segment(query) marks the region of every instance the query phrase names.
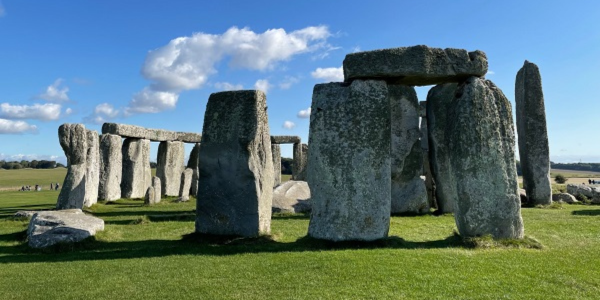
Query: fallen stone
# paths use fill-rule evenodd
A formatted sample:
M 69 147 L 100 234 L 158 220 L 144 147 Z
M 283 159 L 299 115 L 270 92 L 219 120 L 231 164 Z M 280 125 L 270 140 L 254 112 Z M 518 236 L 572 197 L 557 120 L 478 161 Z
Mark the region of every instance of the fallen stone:
M 98 202 L 99 188 L 99 179 L 100 167 L 99 163 L 100 159 L 99 148 L 99 137 L 97 132 L 90 130 L 86 130 L 87 142 L 86 167 L 84 206 L 89 207 Z
M 62 209 L 83 208 L 86 191 L 87 157 L 88 147 L 87 131 L 83 124 L 63 124 L 58 128 L 59 141 L 67 159 L 67 173 L 57 200 L 56 209 Z
M 270 139 L 272 144 L 296 144 L 301 143 L 301 141 L 300 137 L 296 136 L 271 136 Z
M 281 184 L 281 148 L 279 144 L 273 144 L 272 142 L 271 147 L 272 155 L 273 159 L 274 175 L 274 181 L 273 186 L 275 187 Z
M 385 80 L 389 83 L 413 86 L 422 86 L 453 82 L 461 82 L 472 76 L 482 77 L 487 73 L 488 67 L 487 56 L 481 51 L 468 52 L 462 49 L 452 49 L 430 48 L 423 45 L 385 49 L 347 54 L 343 62 L 344 76 L 346 82 L 358 79 L 378 79 Z
M 201 143 L 201 135 L 196 133 L 182 132 L 177 132 L 159 129 L 151 129 L 133 125 L 110 123 L 104 123 L 102 127 L 102 134 L 111 134 L 118 135 L 125 138 L 147 139 L 148 140 L 157 142 L 170 141 L 178 141 L 188 143 Z
M 18 211 L 14 214 L 14 218 L 30 218 L 37 213 L 41 211 L 33 211 L 21 210 L 23 211 Z
M 184 146 L 182 142 L 171 142 L 167 141 L 165 142 L 161 142 L 158 149 L 156 173 L 156 176 L 160 178 L 162 186 L 161 188 L 162 196 L 178 196 L 181 182 L 181 174 L 184 169 Z
M 73 243 L 81 241 L 96 234 L 96 232 L 104 230 L 104 220 L 84 214 L 80 209 L 68 209 L 70 210 L 52 211 L 42 211 L 35 214 L 32 218 L 27 229 L 28 243 L 31 248 L 45 248 L 60 243 Z
M 209 98 L 205 114 L 203 129 L 203 138 L 200 148 L 200 164 L 199 189 L 197 203 L 196 232 L 207 234 L 226 235 L 237 235 L 249 237 L 270 233 L 271 211 L 273 187 L 273 162 L 265 93 L 256 90 L 213 93 Z
M 552 201 L 568 203 L 569 204 L 578 203 L 577 199 L 572 195 L 568 193 L 561 193 L 557 194 L 553 194 L 552 197 Z
M 185 202 L 185 201 L 189 201 L 190 195 L 190 188 L 192 183 L 193 169 L 189 168 L 187 168 L 181 173 L 180 178 L 179 200 Z
M 538 204 L 547 205 L 552 202 L 552 191 L 550 179 L 550 169 L 549 146 L 546 122 L 544 99 L 542 88 L 541 77 L 538 66 L 525 60 L 524 66 L 519 71 L 516 78 L 515 92 L 516 114 L 518 139 L 519 153 L 523 177 L 523 183 L 528 195 L 529 201 L 536 205 Z
M 123 198 L 144 198 L 147 188 L 151 183 L 150 152 L 150 141 L 146 139 L 126 138 L 124 141 L 122 148 L 122 154 L 123 160 L 122 167 L 121 196 Z
M 311 193 L 312 211 L 308 234 L 315 238 L 336 241 L 358 240 L 369 241 L 386 238 L 389 230 L 391 201 L 390 136 L 390 109 L 387 86 L 384 81 L 370 81 L 356 80 L 349 85 L 341 83 L 317 84 L 314 88 L 312 101 L 309 140 L 309 155 L 307 163 L 307 178 Z
M 575 197 L 579 197 L 584 196 L 589 199 L 592 203 L 600 203 L 600 188 L 592 187 L 586 185 L 580 184 L 567 184 L 567 193 L 574 195 Z
M 122 139 L 120 136 L 109 134 L 103 134 L 100 138 L 100 175 L 98 195 L 99 200 L 112 201 L 117 200 L 121 198 L 121 193 L 122 163 Z
M 290 180 L 276 187 L 273 192 L 272 212 L 295 213 L 307 213 L 311 211 L 310 198 L 311 196 L 308 184 L 304 181 L 294 181 Z

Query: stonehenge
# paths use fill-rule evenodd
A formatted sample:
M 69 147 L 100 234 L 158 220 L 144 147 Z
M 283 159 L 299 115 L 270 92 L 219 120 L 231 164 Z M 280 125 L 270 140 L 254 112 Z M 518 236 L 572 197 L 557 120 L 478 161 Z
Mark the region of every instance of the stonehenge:
M 98 196 L 98 200 L 113 201 L 121 198 L 121 188 L 120 188 L 122 177 L 122 139 L 119 135 L 106 134 L 102 134 L 100 138 L 100 176 Z
M 99 171 L 100 173 L 99 162 L 100 158 L 99 153 L 99 137 L 97 131 L 86 130 L 87 143 L 86 164 L 85 187 L 84 206 L 89 207 L 96 203 L 98 199 L 99 181 Z
M 281 182 L 281 146 L 278 144 L 273 144 L 272 142 L 271 147 L 272 157 L 273 161 L 274 173 L 274 178 L 273 187 L 277 187 Z
M 122 167 L 121 198 L 143 198 L 147 189 L 151 182 L 150 153 L 150 141 L 146 139 L 132 138 L 126 138 L 123 143 L 122 150 L 122 159 L 123 157 Z
M 161 179 L 161 185 L 162 196 L 179 196 L 179 191 L 181 179 L 181 174 L 184 169 L 184 146 L 182 142 L 178 141 L 162 141 L 159 145 L 157 159 L 156 176 Z
M 273 160 L 274 168 L 276 168 L 274 176 L 277 178 L 274 181 L 274 187 L 281 182 L 281 153 L 279 144 L 293 144 L 293 155 L 292 176 L 292 180 L 305 180 L 304 176 L 305 172 L 304 168 L 305 164 L 305 159 L 302 154 L 303 154 L 302 145 L 300 137 L 296 136 L 271 136 L 270 139 L 273 148 L 273 145 L 277 145 L 278 154 L 274 152 L 271 153 L 274 155 Z
M 199 154 L 200 144 L 196 143 L 193 148 L 190 154 L 188 161 L 187 168 L 191 168 L 193 170 L 191 186 L 190 190 L 190 194 L 196 197 L 197 193 L 198 186 L 199 170 L 198 171 L 199 163 Z
M 59 142 L 67 158 L 67 173 L 57 200 L 56 209 L 81 209 L 86 205 L 91 204 L 85 202 L 87 189 L 86 184 L 92 181 L 85 178 L 88 173 L 88 148 L 89 140 L 87 135 L 96 132 L 88 131 L 83 124 L 67 124 L 60 125 L 58 130 Z
M 186 168 L 181 174 L 180 179 L 180 185 L 178 194 L 179 198 L 179 201 L 189 201 L 190 191 L 192 183 L 192 175 L 193 177 L 194 170 L 190 168 Z

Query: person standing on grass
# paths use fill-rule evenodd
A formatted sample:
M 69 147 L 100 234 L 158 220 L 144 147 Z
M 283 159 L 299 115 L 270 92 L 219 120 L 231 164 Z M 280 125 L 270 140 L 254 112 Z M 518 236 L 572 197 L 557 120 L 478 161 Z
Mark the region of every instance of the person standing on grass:
M 56 183 L 55 188 L 55 190 L 58 190 L 59 188 L 59 183 Z
M 50 186 L 50 190 L 53 190 L 53 183 L 51 183 Z

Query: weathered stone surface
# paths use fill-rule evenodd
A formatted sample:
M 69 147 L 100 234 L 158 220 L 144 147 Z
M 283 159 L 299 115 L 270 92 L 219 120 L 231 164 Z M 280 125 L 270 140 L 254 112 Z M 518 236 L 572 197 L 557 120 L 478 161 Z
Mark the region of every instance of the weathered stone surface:
M 299 169 L 297 173 L 298 173 L 294 180 L 301 181 L 305 181 L 306 179 L 306 170 L 308 151 L 308 145 L 306 144 L 301 144 L 301 153 L 300 162 L 298 166 Z
M 100 138 L 100 175 L 98 196 L 99 200 L 113 201 L 121 198 L 121 193 L 122 163 L 122 139 L 119 135 L 103 134 Z
M 463 81 L 471 76 L 484 76 L 487 72 L 488 66 L 486 54 L 479 50 L 471 52 L 461 49 L 452 49 L 430 48 L 423 45 L 385 49 L 347 54 L 343 63 L 345 81 L 348 82 L 357 79 L 380 79 L 385 80 L 389 83 L 420 86 Z
M 161 181 L 159 177 L 154 176 L 152 179 L 151 183 L 154 190 L 154 198 L 153 202 L 156 203 L 160 203 L 161 201 Z
M 290 180 L 275 188 L 273 192 L 273 197 L 272 212 L 299 213 L 305 213 L 310 212 L 311 208 L 310 203 L 310 198 L 311 196 L 308 184 L 304 181 L 294 181 Z
M 546 205 L 552 203 L 550 173 L 549 145 L 546 122 L 544 99 L 542 88 L 541 76 L 538 68 L 535 64 L 525 61 L 524 65 L 519 71 L 516 77 L 515 94 L 517 128 L 519 153 L 523 177 L 523 184 L 527 192 L 529 200 L 532 204 L 539 204 Z
M 98 218 L 86 215 L 79 209 L 68 209 L 70 210 L 52 211 L 42 211 L 35 214 L 31 220 L 27 229 L 28 243 L 31 248 L 42 248 L 54 245 L 60 243 L 71 243 L 78 242 L 96 234 L 96 232 L 104 230 L 104 221 Z
M 435 184 L 435 196 L 439 213 L 450 213 L 454 211 L 454 203 L 457 196 L 456 185 L 451 169 L 450 160 L 449 141 L 453 136 L 448 136 L 446 132 L 453 121 L 448 115 L 458 85 L 454 83 L 449 83 L 435 86 L 428 92 L 427 101 L 427 118 L 425 119 L 427 123 L 429 140 L 429 150 L 430 164 Z
M 553 194 L 552 197 L 552 201 L 568 203 L 569 204 L 575 203 L 579 202 L 574 196 L 568 193 L 559 193 L 557 194 Z
M 151 184 L 150 151 L 150 141 L 146 139 L 126 138 L 123 143 L 122 150 L 123 163 L 122 166 L 121 197 L 124 198 L 143 198 L 146 192 L 147 188 Z
M 89 207 L 98 202 L 99 186 L 99 179 L 100 167 L 99 163 L 100 159 L 99 148 L 99 136 L 97 132 L 90 130 L 86 130 L 87 142 L 86 169 L 86 174 L 85 181 L 86 179 L 84 202 L 84 207 Z
M 200 145 L 198 142 L 193 148 L 190 154 L 189 160 L 188 161 L 187 168 L 191 168 L 193 171 L 191 184 L 190 193 L 191 195 L 196 196 L 198 191 L 198 187 L 199 169 L 198 170 L 199 162 L 199 155 Z
M 150 186 L 148 188 L 144 197 L 144 204 L 148 205 L 152 205 L 155 204 L 155 199 L 156 199 L 154 187 Z
M 428 205 L 432 208 L 438 209 L 436 200 L 435 199 L 435 183 L 433 178 L 433 174 L 431 170 L 431 166 L 429 160 L 429 152 L 428 133 L 427 120 L 423 117 L 420 123 L 420 142 L 423 158 L 423 172 L 421 177 L 425 182 L 425 186 L 426 188 Z M 425 102 L 426 101 L 421 101 L 420 104 Z
M 273 186 L 275 187 L 281 184 L 281 148 L 279 144 L 271 144 L 271 150 L 273 159 L 274 175 L 274 181 Z
M 22 211 L 18 211 L 14 214 L 14 218 L 30 218 L 32 217 L 37 213 L 41 211 L 34 211 L 24 210 L 20 210 Z
M 384 81 L 370 81 L 356 80 L 349 85 L 341 83 L 318 84 L 314 87 L 313 94 L 309 139 L 309 149 L 307 165 L 307 179 L 310 187 L 312 211 L 308 234 L 315 238 L 337 241 L 352 240 L 370 241 L 387 237 L 389 228 L 391 203 L 390 189 L 391 185 L 390 152 L 390 118 L 387 86 Z
M 178 196 L 181 180 L 181 174 L 184 169 L 184 151 L 185 151 L 183 143 L 178 141 L 172 142 L 167 141 L 165 142 L 161 142 L 158 149 L 156 174 L 161 180 L 162 187 L 161 191 L 163 196 Z
M 181 174 L 180 177 L 179 201 L 189 201 L 191 185 L 192 183 L 192 178 L 194 170 L 190 168 L 186 168 Z
M 495 238 L 522 238 L 524 233 L 523 222 L 521 216 L 515 160 L 514 130 L 510 103 L 499 89 L 491 81 L 472 77 L 459 87 L 449 112 L 449 120 L 450 153 L 451 171 L 456 183 L 458 196 L 456 200 L 454 213 L 459 233 L 464 237 L 491 235 Z
M 148 140 L 161 142 L 166 141 L 180 141 L 186 143 L 201 143 L 201 135 L 196 133 L 182 132 L 177 132 L 159 129 L 151 129 L 133 125 L 110 123 L 104 123 L 102 127 L 102 134 L 112 134 L 127 138 L 147 139 Z
M 87 158 L 88 146 L 87 131 L 83 124 L 63 124 L 58 128 L 59 141 L 67 159 L 67 173 L 60 191 L 57 202 L 56 209 L 62 209 L 83 208 L 86 190 L 86 182 L 87 166 L 86 162 Z
M 427 112 L 426 108 L 427 106 L 427 101 L 419 101 L 419 117 L 424 118 L 426 118 Z
M 423 170 L 423 154 L 420 142 L 419 115 L 418 116 L 419 107 L 418 100 L 414 88 L 402 85 L 388 85 L 388 90 L 390 106 L 391 136 L 391 213 L 426 213 L 429 208 L 425 183 L 420 177 Z
M 298 136 L 271 136 L 270 139 L 272 144 L 292 144 L 301 143 L 301 138 Z
M 303 167 L 302 146 L 302 143 L 295 143 L 293 146 L 293 153 L 292 174 L 292 180 L 302 180 L 301 175 Z
M 600 188 L 596 187 L 591 187 L 586 185 L 580 184 L 568 184 L 567 187 L 567 193 L 571 194 L 577 197 L 584 196 L 590 200 L 594 203 L 600 203 Z
M 206 109 L 203 130 L 203 140 L 200 146 L 200 174 L 197 206 L 196 231 L 202 233 L 225 235 L 255 236 L 270 233 L 270 226 L 273 184 L 273 162 L 265 93 L 255 90 L 213 93 L 210 97 Z

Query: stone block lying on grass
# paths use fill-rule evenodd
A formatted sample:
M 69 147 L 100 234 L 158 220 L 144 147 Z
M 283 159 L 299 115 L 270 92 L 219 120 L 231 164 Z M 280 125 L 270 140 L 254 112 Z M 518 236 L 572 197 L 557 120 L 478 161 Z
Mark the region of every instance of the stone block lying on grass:
M 273 198 L 272 211 L 275 212 L 298 213 L 303 213 L 310 212 L 311 208 L 310 203 L 310 198 L 311 196 L 308 184 L 304 181 L 294 181 L 290 180 L 276 187 L 273 192 Z
M 568 203 L 569 204 L 576 203 L 578 202 L 576 198 L 572 195 L 568 193 L 560 193 L 558 194 L 553 194 L 552 197 L 552 201 Z
M 28 243 L 31 248 L 45 248 L 60 243 L 73 243 L 78 242 L 95 235 L 97 231 L 104 231 L 104 220 L 84 214 L 80 209 L 69 209 L 58 211 L 40 211 L 34 215 L 29 224 L 27 231 Z

